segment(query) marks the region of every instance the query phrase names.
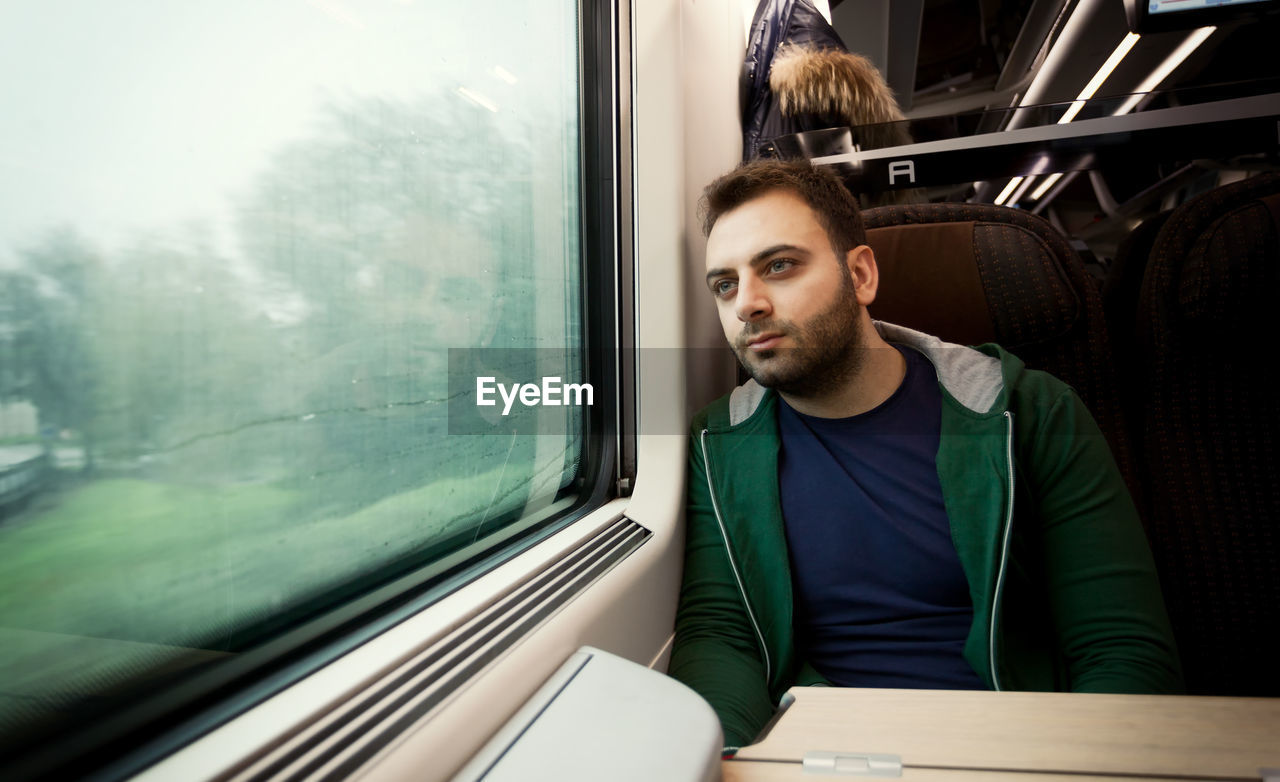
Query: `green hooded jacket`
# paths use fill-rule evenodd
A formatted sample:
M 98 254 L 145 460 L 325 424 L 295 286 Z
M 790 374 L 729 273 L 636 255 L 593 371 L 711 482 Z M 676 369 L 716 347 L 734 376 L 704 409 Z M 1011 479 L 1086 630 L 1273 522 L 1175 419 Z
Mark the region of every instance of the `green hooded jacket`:
M 1046 373 L 1027 369 L 1018 358 L 991 344 L 969 349 L 900 327 L 876 323 L 885 340 L 914 348 L 928 357 L 938 375 L 943 401 L 937 469 L 954 543 L 969 585 L 974 613 L 962 655 L 992 690 L 1175 693 L 1182 689 L 1180 665 L 1150 551 L 1133 504 L 1106 441 L 1088 411 L 1070 387 Z M 776 394 L 751 381 L 703 409 L 692 422 L 688 484 L 686 556 L 669 673 L 704 696 L 719 714 L 728 748 L 747 744 L 767 722 L 783 692 L 793 685 L 825 683 L 795 649 L 791 578 L 780 502 Z

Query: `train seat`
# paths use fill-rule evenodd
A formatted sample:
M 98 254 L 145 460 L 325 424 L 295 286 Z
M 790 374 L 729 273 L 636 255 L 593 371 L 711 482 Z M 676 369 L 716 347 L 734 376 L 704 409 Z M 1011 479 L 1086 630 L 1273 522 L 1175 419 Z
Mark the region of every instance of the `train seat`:
M 1141 358 L 1136 342 L 1137 311 L 1140 292 L 1148 258 L 1157 236 L 1171 214 L 1170 209 L 1145 219 L 1122 240 L 1108 269 L 1102 289 L 1102 303 L 1115 358 L 1116 373 L 1121 404 L 1130 445 L 1135 464 L 1141 464 L 1143 404 Z
M 870 312 L 876 318 L 914 328 L 960 344 L 998 343 L 1018 356 L 1030 367 L 1048 371 L 1074 387 L 1099 424 L 1133 493 L 1138 494 L 1126 430 L 1122 420 L 1111 350 L 1098 289 L 1064 236 L 1043 219 L 1013 208 L 986 205 L 940 203 L 877 207 L 863 212 L 869 246 L 875 251 L 880 273 L 880 290 Z
M 1196 694 L 1280 696 L 1280 666 L 1276 666 L 1276 635 L 1280 622 L 1280 410 L 1273 366 L 1276 303 L 1280 293 L 1280 173 L 1260 175 L 1201 195 L 1175 210 L 1156 238 L 1143 280 L 1137 323 L 1137 343 L 1145 362 L 1142 472 L 1148 477 L 1150 492 L 1149 533 L 1186 672 L 1189 691 Z

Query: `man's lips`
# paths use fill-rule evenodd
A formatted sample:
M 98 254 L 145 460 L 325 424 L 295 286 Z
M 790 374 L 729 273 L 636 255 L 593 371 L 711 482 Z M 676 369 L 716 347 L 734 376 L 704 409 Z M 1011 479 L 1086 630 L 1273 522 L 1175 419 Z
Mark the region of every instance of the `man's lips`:
M 753 336 L 747 342 L 748 349 L 758 352 L 775 348 L 784 336 L 781 333 L 772 332 Z

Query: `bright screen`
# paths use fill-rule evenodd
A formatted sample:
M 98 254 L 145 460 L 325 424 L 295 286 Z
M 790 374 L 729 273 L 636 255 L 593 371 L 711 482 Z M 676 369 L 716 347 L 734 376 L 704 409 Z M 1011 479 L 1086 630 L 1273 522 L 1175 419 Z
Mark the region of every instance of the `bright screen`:
M 1149 13 L 1154 14 L 1194 10 L 1214 7 L 1249 4 L 1255 4 L 1266 0 L 1149 0 Z

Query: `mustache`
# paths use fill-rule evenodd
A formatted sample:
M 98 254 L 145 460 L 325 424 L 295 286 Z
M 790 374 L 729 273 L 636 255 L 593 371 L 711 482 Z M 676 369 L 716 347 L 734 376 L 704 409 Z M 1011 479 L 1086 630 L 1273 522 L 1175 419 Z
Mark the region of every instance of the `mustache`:
M 756 321 L 746 324 L 734 340 L 734 345 L 745 349 L 749 340 L 758 335 L 764 333 L 775 332 L 783 335 L 790 334 L 795 325 L 788 321 L 764 320 L 766 321 Z

